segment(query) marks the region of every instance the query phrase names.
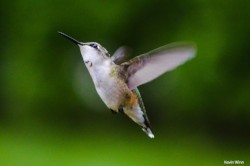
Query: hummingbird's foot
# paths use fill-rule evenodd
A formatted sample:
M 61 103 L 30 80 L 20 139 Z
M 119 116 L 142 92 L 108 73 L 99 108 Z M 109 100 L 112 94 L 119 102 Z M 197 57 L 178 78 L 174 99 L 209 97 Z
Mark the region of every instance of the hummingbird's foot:
M 118 113 L 118 112 L 111 109 L 110 109 L 112 114 L 114 115 Z
M 119 110 L 117 111 L 116 111 L 112 109 L 110 109 L 111 113 L 114 114 L 120 113 L 124 113 L 123 108 L 121 107 L 117 109 Z
M 122 109 L 121 106 L 118 110 L 119 113 L 124 113 L 123 107 Z

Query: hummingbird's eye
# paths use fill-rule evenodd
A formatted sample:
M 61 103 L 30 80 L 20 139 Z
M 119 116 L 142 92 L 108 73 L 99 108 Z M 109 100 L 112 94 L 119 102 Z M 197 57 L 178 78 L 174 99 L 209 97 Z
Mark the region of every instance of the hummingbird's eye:
M 91 43 L 93 44 L 89 44 L 89 46 L 91 46 L 93 48 L 98 49 L 98 48 L 97 44 Z

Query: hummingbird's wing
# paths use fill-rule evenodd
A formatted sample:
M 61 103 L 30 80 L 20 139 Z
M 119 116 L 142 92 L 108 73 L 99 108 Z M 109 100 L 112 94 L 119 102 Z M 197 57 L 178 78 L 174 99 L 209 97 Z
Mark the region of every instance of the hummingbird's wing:
M 131 89 L 135 89 L 135 88 L 156 78 L 166 72 L 172 70 L 178 66 L 182 64 L 188 60 L 194 57 L 196 51 L 196 47 L 194 43 L 172 43 L 151 51 L 149 52 L 136 57 L 127 62 L 122 63 L 121 66 L 126 73 L 127 71 L 127 80 L 126 80 L 129 88 Z
M 125 46 L 121 46 L 123 47 L 119 47 L 115 52 L 111 58 L 114 63 L 117 64 L 121 63 L 121 62 L 127 54 L 128 56 L 131 51 L 131 49 Z

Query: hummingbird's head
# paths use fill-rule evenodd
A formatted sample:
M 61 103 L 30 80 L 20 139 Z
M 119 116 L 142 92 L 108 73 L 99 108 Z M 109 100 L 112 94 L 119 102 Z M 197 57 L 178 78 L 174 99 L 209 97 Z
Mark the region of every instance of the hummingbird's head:
M 95 42 L 88 42 L 86 43 L 80 42 L 73 38 L 61 32 L 57 32 L 60 34 L 71 41 L 79 46 L 80 48 L 81 53 L 83 58 L 85 62 L 91 61 L 93 63 L 105 60 L 106 59 L 110 58 L 110 54 L 108 53 L 106 49 L 99 44 Z
M 89 42 L 85 43 L 80 43 L 83 45 L 79 45 L 81 53 L 85 59 L 85 56 L 87 59 L 87 57 L 92 59 L 94 58 L 101 59 L 105 59 L 110 57 L 110 55 L 107 50 L 98 43 L 94 42 Z

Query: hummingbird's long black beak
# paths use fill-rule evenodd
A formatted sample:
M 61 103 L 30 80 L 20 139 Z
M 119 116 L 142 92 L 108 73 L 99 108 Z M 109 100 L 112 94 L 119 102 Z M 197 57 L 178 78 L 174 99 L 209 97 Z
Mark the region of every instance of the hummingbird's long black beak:
M 58 32 L 58 33 L 68 39 L 74 43 L 78 45 L 84 45 L 82 43 L 71 37 L 67 35 L 62 32 Z

